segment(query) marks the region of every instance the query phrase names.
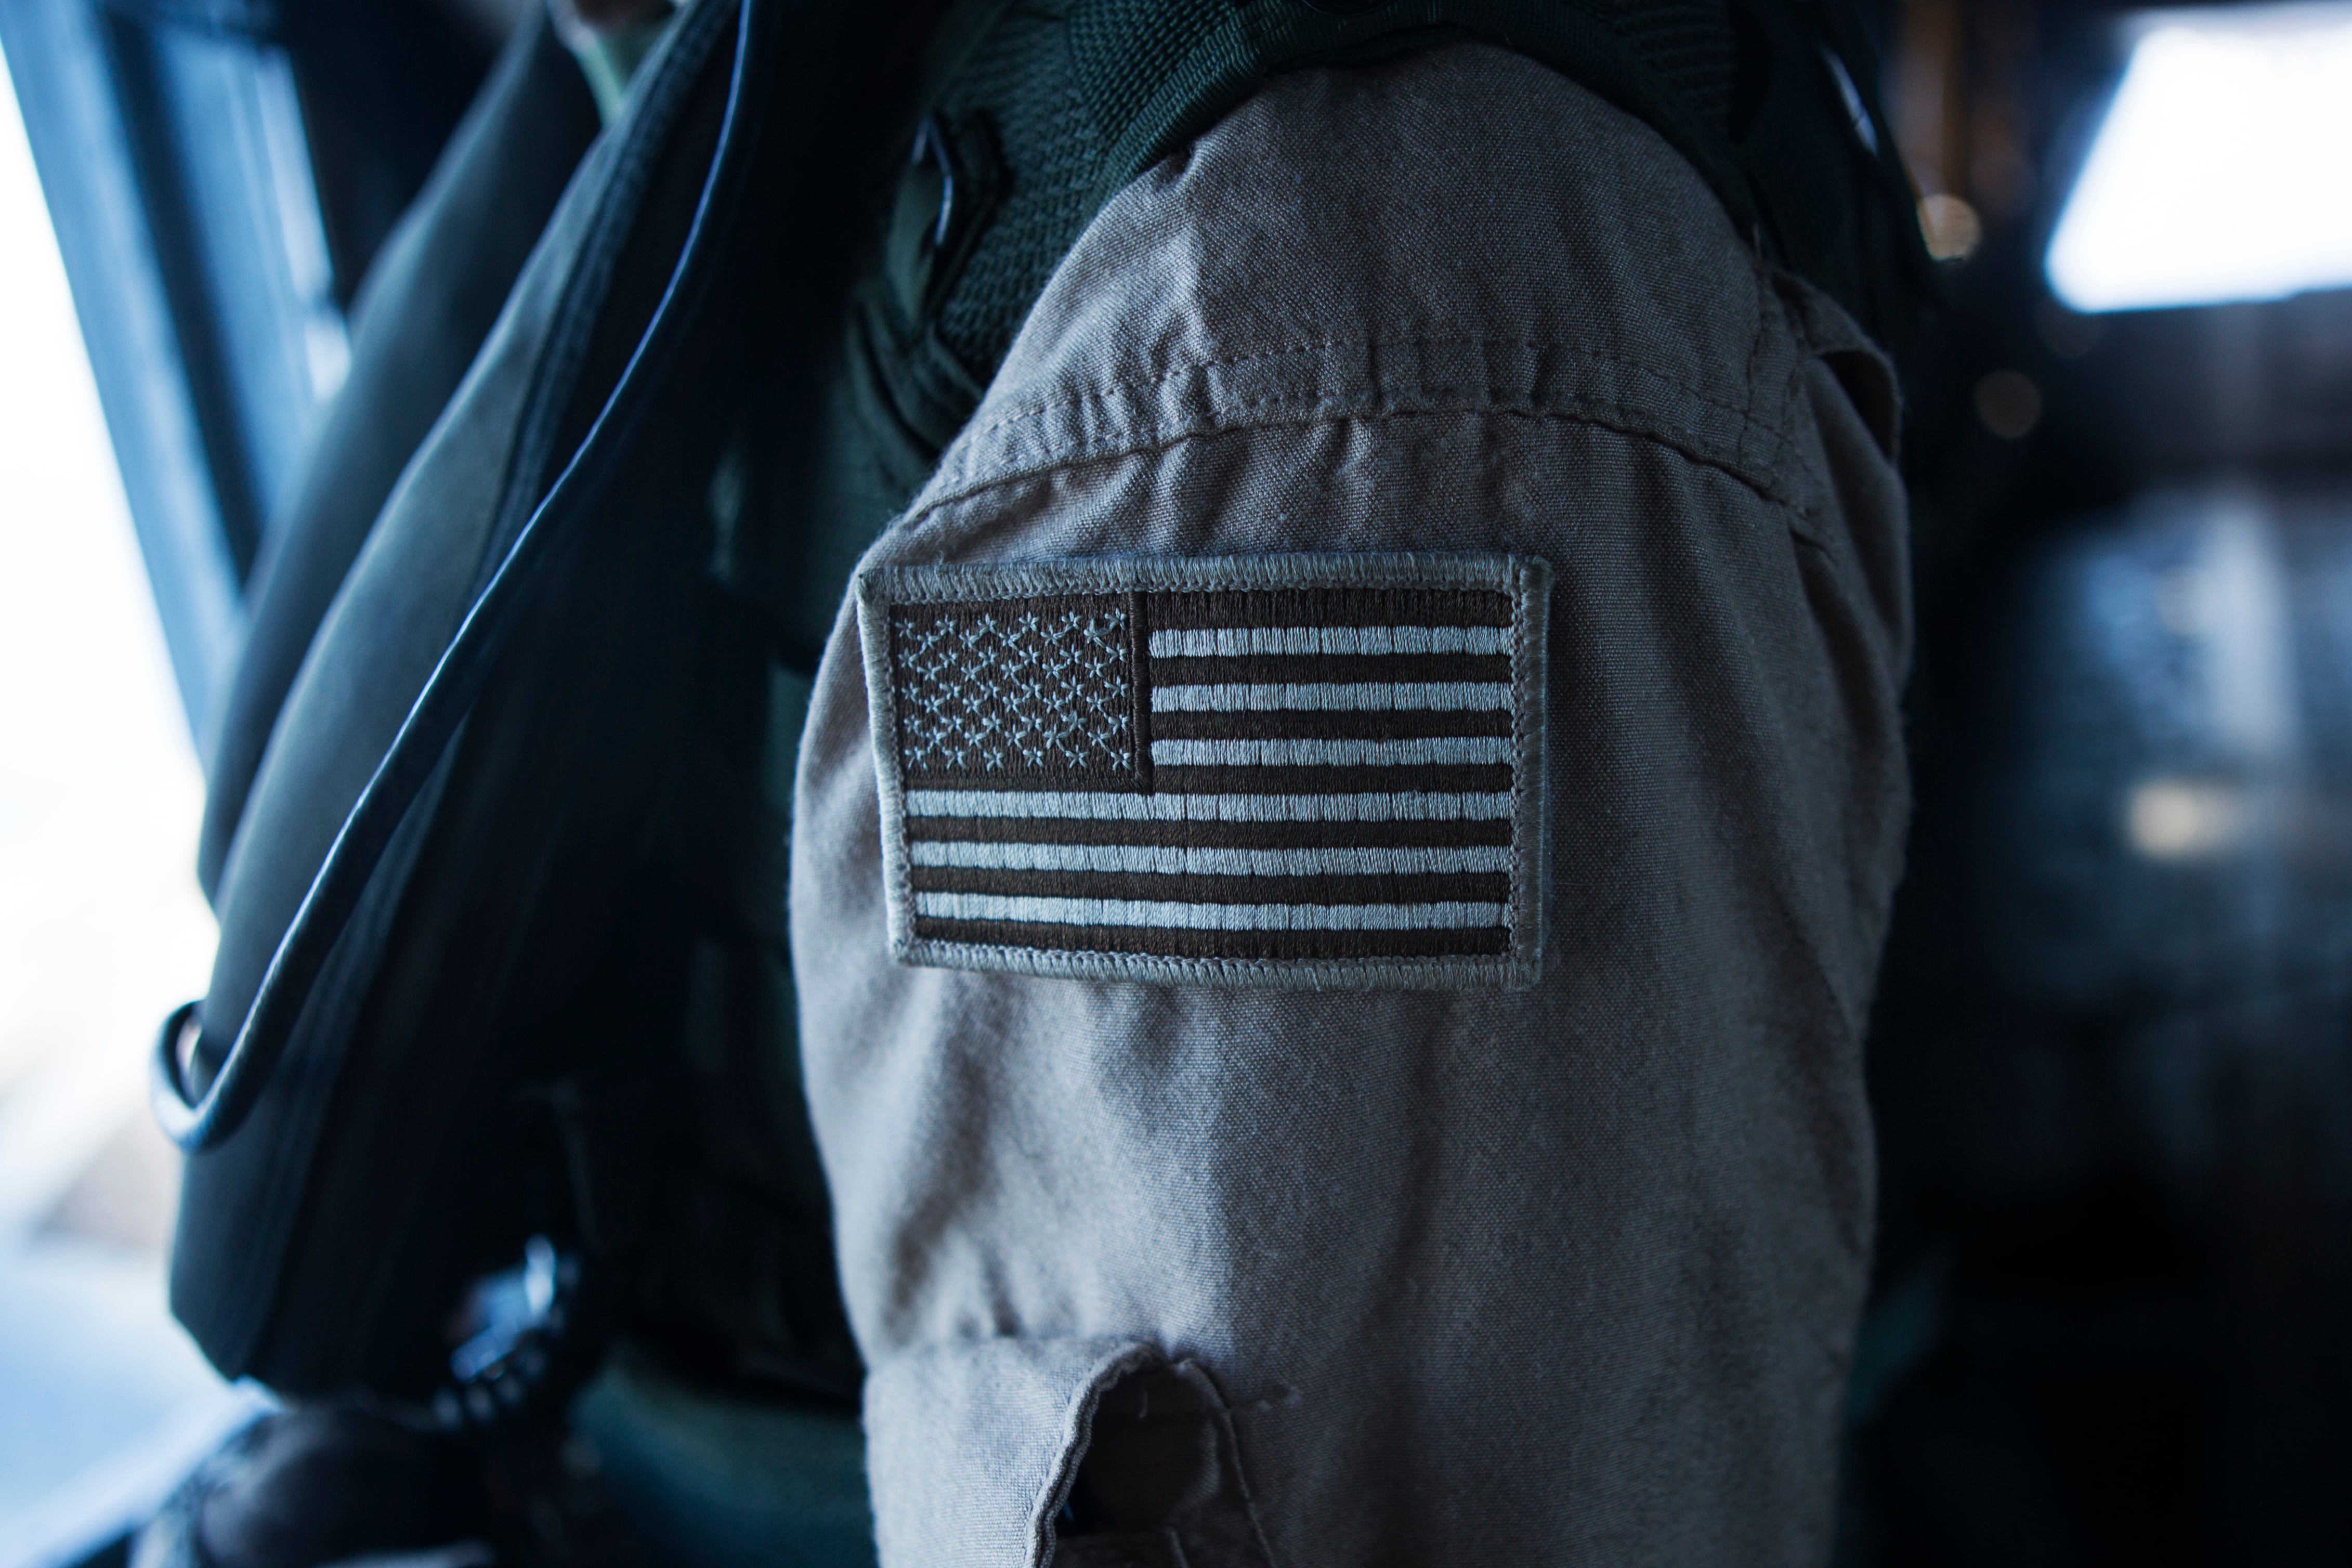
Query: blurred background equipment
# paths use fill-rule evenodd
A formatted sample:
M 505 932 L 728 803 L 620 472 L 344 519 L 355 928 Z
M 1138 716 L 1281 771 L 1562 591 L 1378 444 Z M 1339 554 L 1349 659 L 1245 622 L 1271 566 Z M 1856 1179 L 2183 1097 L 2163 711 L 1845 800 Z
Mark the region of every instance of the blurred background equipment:
M 1951 305 L 1908 369 L 1922 642 L 1912 701 L 1920 808 L 1870 1053 L 1885 1177 L 1879 1293 L 1859 1352 L 1841 1561 L 1854 1563 L 2347 1562 L 2352 1552 L 2352 5 L 2294 5 L 2134 12 L 1997 0 L 1907 0 L 1883 12 L 1900 131 Z
M 224 1386 L 167 1316 L 162 1271 L 179 1164 L 145 1110 L 143 1016 L 203 981 L 211 959 L 213 923 L 190 874 L 202 787 L 59 262 L 5 77 L 0 77 L 0 1565 L 70 1562 L 152 1509 L 185 1468 L 259 1407 L 259 1396 Z
M 260 1391 L 223 1384 L 167 1314 L 163 1273 L 180 1166 L 146 1110 L 144 1059 L 156 1016 L 205 986 L 215 933 L 193 873 L 203 792 L 200 765 L 243 634 L 245 588 L 269 515 L 345 360 L 344 310 L 392 225 L 409 204 L 512 20 L 511 5 L 91 3 L 87 0 L 0 0 L 0 1568 L 42 1568 L 113 1554 L 198 1459 L 269 1405 Z
M 347 354 L 342 314 L 390 228 L 416 193 L 520 8 L 518 0 L 397 0 L 379 6 L 323 0 L 8 0 L 0 5 L 0 32 L 155 592 L 173 665 L 202 752 L 240 636 L 243 587 L 320 405 L 340 384 Z

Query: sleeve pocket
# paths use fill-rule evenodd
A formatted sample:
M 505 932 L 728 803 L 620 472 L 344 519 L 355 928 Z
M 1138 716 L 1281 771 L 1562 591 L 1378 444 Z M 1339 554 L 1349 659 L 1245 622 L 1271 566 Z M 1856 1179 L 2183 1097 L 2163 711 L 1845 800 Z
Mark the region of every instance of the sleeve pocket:
M 1242 1478 L 1233 1427 L 1220 1394 L 1203 1368 L 1133 1340 L 1003 1340 L 926 1348 L 876 1366 L 865 1394 L 869 1467 L 882 1568 L 1268 1568 L 1269 1562 Z

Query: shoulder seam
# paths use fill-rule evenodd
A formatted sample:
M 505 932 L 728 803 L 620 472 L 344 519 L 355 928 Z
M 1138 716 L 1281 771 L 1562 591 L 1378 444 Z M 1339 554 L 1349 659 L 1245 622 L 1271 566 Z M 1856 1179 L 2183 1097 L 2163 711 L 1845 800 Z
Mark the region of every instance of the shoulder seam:
M 1167 448 L 1185 440 L 1275 425 L 1458 414 L 1494 414 L 1590 424 L 1661 444 L 1694 462 L 1722 470 L 1771 501 L 1798 504 L 1783 484 L 1784 459 L 1792 446 L 1788 431 L 1757 418 L 1752 410 L 1723 400 L 1632 357 L 1535 339 L 1423 335 L 1396 338 L 1330 338 L 1186 363 L 1151 375 L 1099 381 L 1066 395 L 1015 405 L 961 432 L 929 485 L 907 510 L 909 520 L 992 487 L 1076 464 Z M 1156 422 L 1108 439 L 1044 442 L 1045 451 L 982 475 L 973 462 L 971 449 L 1011 430 L 1101 404 L 1150 396 L 1206 374 L 1337 351 L 1376 353 L 1442 347 L 1531 351 L 1632 374 L 1657 384 L 1667 396 L 1637 404 L 1592 393 L 1534 399 L 1495 385 L 1466 396 L 1460 385 L 1437 389 L 1391 381 L 1360 391 L 1297 390 L 1222 403 L 1182 420 Z M 1732 423 L 1738 434 L 1711 437 L 1662 405 L 1685 400 Z

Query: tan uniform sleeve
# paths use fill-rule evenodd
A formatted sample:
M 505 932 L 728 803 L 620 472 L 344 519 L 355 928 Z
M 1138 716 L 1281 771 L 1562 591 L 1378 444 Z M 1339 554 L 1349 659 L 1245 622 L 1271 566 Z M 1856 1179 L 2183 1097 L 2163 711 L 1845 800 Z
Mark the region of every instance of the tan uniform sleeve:
M 1865 1279 L 1874 1179 L 1860 1043 L 1907 811 L 1896 701 L 1908 643 L 1902 493 L 1886 455 L 1886 367 L 1832 304 L 1758 262 L 1696 174 L 1652 132 L 1524 58 L 1462 45 L 1377 68 L 1288 76 L 1115 200 L 1065 261 L 984 402 L 920 500 L 870 552 L 822 668 L 799 773 L 791 921 L 810 1096 L 835 1202 L 849 1310 L 870 1368 L 866 1413 L 880 1546 L 887 1568 L 1131 1561 L 1199 1563 L 1813 1563 L 1826 1556 L 1842 1384 Z M 1156 626 L 1102 667 L 1104 773 L 1009 784 L 928 750 L 914 639 L 1044 607 L 1102 646 Z M 1134 862 L 1101 825 L 1239 820 L 1209 795 L 1302 799 L 1315 767 L 1417 767 L 1412 785 L 1328 787 L 1402 800 L 1442 826 L 1497 795 L 1481 855 L 1414 862 L 1423 889 L 1364 916 L 1333 892 L 1286 905 L 1246 880 L 1304 841 L 1194 835 L 1181 861 Z M 1318 736 L 1158 720 L 1260 708 L 1198 692 L 1307 686 Z M 1387 854 L 1362 812 L 1353 808 L 1314 853 Z M 1185 780 L 1245 765 L 1287 770 L 1249 787 Z M 962 830 L 918 820 L 961 788 Z M 952 679 L 995 680 L 1020 646 Z M 1258 657 L 1325 660 L 1268 675 Z

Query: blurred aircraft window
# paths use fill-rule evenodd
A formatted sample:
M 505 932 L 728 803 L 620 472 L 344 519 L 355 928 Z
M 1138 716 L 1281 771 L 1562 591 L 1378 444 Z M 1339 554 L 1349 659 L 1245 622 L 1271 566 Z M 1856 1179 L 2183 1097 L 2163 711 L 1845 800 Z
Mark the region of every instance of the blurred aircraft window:
M 257 1396 L 222 1385 L 170 1319 L 163 1301 L 163 1267 L 178 1163 L 144 1110 L 143 1051 L 163 1012 L 205 987 L 215 931 L 192 873 L 201 783 L 68 289 L 7 73 L 0 69 L 0 1568 L 43 1568 L 77 1560 L 154 1503 L 192 1461 L 256 1407 Z
M 2097 312 L 2282 298 L 2300 292 L 2352 286 L 2352 4 L 2307 4 L 2147 14 L 2131 25 L 2136 38 L 2119 87 L 2055 228 L 2045 263 L 2053 289 L 2076 311 Z

